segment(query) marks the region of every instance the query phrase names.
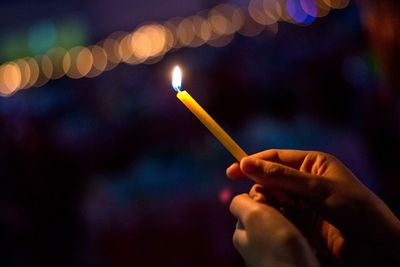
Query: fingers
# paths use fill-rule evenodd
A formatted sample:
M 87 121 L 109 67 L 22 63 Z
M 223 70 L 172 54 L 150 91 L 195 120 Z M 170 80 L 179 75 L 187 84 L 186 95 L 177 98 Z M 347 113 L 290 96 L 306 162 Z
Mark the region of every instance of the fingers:
M 326 157 L 325 153 L 314 151 L 290 150 L 270 149 L 251 155 L 253 157 L 280 164 L 299 170 L 305 161 L 307 161 L 306 158 L 318 158 L 318 156 L 322 156 Z M 236 179 L 245 178 L 245 175 L 240 168 L 239 163 L 235 162 L 231 166 L 227 168 L 226 173 L 229 178 L 236 180 Z
M 320 196 L 324 196 L 328 193 L 328 188 L 325 181 L 322 177 L 316 176 L 301 172 L 295 169 L 276 163 L 263 160 L 252 156 L 243 159 L 240 164 L 240 167 L 243 173 L 257 183 L 267 188 L 276 188 L 284 191 L 285 192 L 298 194 L 306 198 Z
M 320 152 L 308 151 L 297 150 L 275 149 L 269 149 L 271 150 L 266 150 L 252 155 L 252 157 L 254 157 L 273 162 L 288 166 L 296 169 L 300 169 L 300 167 L 304 161 L 306 157 L 310 154 L 316 154 Z
M 234 180 L 242 178 L 246 177 L 245 176 L 240 169 L 240 166 L 238 162 L 236 162 L 231 165 L 231 166 L 227 168 L 226 173 L 227 177 Z

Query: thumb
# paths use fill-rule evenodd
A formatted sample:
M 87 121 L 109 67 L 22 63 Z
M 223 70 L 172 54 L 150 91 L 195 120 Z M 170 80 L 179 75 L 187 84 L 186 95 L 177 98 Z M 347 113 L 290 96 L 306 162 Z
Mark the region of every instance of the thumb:
M 240 168 L 242 172 L 255 182 L 265 187 L 272 187 L 280 189 L 285 192 L 289 193 L 293 193 L 307 198 L 316 196 L 321 197 L 326 195 L 328 190 L 327 182 L 324 177 L 308 174 L 287 166 L 278 163 L 267 161 L 254 157 L 246 157 L 240 161 Z

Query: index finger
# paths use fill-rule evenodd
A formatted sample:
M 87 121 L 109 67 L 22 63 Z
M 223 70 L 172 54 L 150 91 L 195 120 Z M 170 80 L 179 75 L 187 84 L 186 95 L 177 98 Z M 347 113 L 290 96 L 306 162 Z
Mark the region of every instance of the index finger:
M 264 160 L 273 162 L 288 166 L 292 168 L 297 169 L 299 170 L 302 164 L 306 158 L 310 153 L 317 153 L 313 151 L 298 150 L 278 149 L 270 149 L 251 155 L 252 157 L 256 157 Z
M 271 149 L 267 150 L 248 156 L 262 159 L 268 161 L 277 163 L 299 170 L 301 167 L 306 157 L 311 153 L 318 153 L 313 151 L 294 150 L 278 149 Z M 239 163 L 235 161 L 231 166 L 227 168 L 226 173 L 228 177 L 235 180 L 241 178 L 245 178 L 245 174 L 241 171 Z

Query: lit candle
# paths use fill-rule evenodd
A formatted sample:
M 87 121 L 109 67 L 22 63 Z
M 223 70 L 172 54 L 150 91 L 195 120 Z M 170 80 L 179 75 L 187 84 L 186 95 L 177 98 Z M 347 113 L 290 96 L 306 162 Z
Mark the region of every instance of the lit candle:
M 239 162 L 242 158 L 248 156 L 235 141 L 227 134 L 207 112 L 194 100 L 186 90 L 182 90 L 182 74 L 180 69 L 177 65 L 174 69 L 172 77 L 172 86 L 177 93 L 177 97 L 209 130 Z

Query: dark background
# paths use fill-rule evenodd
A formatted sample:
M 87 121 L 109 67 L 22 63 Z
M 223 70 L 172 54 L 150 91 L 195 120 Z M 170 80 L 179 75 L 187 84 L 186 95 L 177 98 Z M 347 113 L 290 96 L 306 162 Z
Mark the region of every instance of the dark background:
M 352 2 L 346 9 L 337 10 L 307 26 L 280 23 L 277 35 L 267 30 L 253 38 L 237 35 L 226 47 L 218 48 L 205 45 L 198 48 L 185 48 L 171 52 L 156 64 L 131 66 L 122 64 L 96 78 L 70 79 L 65 77 L 40 87 L 20 91 L 9 97 L 0 99 L 0 252 L 1 266 L 244 266 L 230 241 L 236 224 L 228 210 L 230 199 L 235 194 L 245 192 L 252 186 L 249 181 L 233 182 L 226 179 L 225 170 L 234 160 L 176 98 L 170 87 L 170 73 L 175 64 L 180 64 L 185 73 L 184 86 L 249 154 L 271 148 L 309 149 L 326 151 L 341 159 L 367 186 L 387 202 L 396 214 L 400 214 L 398 198 L 398 161 L 400 108 L 397 87 L 382 90 L 383 75 L 361 19 L 360 7 Z M 218 1 L 173 1 L 151 0 L 146 1 L 110 0 L 96 1 L 2 0 L 0 6 L 0 63 L 33 53 L 24 46 L 36 24 L 44 22 L 73 29 L 63 42 L 70 44 L 92 44 L 118 30 L 131 30 L 140 23 L 151 20 L 161 21 L 174 16 L 186 16 L 216 5 Z

